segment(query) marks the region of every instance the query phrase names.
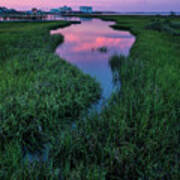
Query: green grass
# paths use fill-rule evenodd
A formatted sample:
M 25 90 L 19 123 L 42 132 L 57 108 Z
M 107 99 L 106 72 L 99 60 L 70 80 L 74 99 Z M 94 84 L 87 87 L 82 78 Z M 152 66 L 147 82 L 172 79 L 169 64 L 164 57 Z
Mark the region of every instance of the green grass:
M 179 141 L 179 118 L 180 90 L 179 71 L 180 65 L 179 61 L 180 53 L 179 49 L 180 39 L 166 32 L 160 32 L 152 30 L 147 30 L 146 27 L 153 17 L 145 17 L 124 16 L 120 17 L 107 17 L 102 19 L 116 21 L 114 28 L 130 30 L 137 38 L 135 43 L 128 58 L 115 56 L 109 61 L 114 75 L 115 82 L 121 81 L 121 90 L 112 96 L 108 106 L 100 115 L 93 115 L 84 122 L 79 122 L 78 128 L 70 135 L 68 131 L 59 138 L 59 144 L 53 145 L 54 149 L 51 153 L 55 163 L 55 167 L 61 165 L 62 173 L 66 179 L 179 179 L 180 175 L 179 160 L 179 154 L 180 150 Z
M 169 17 L 165 17 L 167 18 L 162 19 L 164 18 L 155 18 L 145 27 L 148 29 L 155 30 L 161 32 L 165 32 L 172 35 L 176 36 L 180 36 L 180 33 L 177 31 L 180 29 L 180 25 L 178 23 L 172 22 L 171 23 L 171 18 Z
M 23 150 L 26 149 L 31 152 L 40 152 L 43 148 L 44 144 L 50 143 L 65 129 L 67 125 L 71 126 L 72 122 L 76 122 L 93 102 L 96 102 L 100 95 L 100 86 L 89 76 L 84 74 L 74 66 L 54 55 L 55 47 L 59 44 L 63 42 L 63 37 L 56 35 L 50 37 L 49 30 L 54 28 L 67 26 L 71 23 L 63 22 L 51 22 L 47 23 L 1 23 L 0 28 L 0 101 L 0 179 L 22 179 L 29 175 L 35 177 L 39 173 L 36 167 L 28 168 L 28 164 L 24 168 L 23 163 Z
M 179 159 L 180 145 L 179 147 L 180 87 L 179 73 L 180 65 L 180 40 L 178 36 L 174 36 L 166 31 L 159 32 L 155 29 L 146 29 L 147 25 L 153 21 L 154 17 L 136 16 L 100 16 L 105 20 L 113 20 L 117 23 L 112 28 L 129 30 L 136 35 L 136 40 L 129 57 L 115 56 L 110 59 L 109 63 L 113 73 L 115 83 L 121 83 L 121 90 L 112 95 L 107 107 L 99 114 L 93 114 L 83 119 L 78 113 L 98 98 L 99 92 L 98 85 L 90 78 L 84 75 L 74 67 L 53 55 L 53 50 L 59 42 L 58 37 L 50 37 L 47 32 L 49 28 L 58 24 L 54 23 L 24 24 L 11 24 L 13 28 L 9 28 L 10 24 L 0 24 L 0 47 L 1 51 L 0 86 L 1 117 L 0 132 L 1 136 L 0 179 L 73 179 L 85 179 L 90 180 L 109 179 L 113 180 L 118 179 L 150 179 L 179 179 L 180 175 Z M 39 147 L 40 142 L 51 142 L 48 161 L 42 161 L 29 164 L 22 160 L 22 144 L 29 145 L 29 137 L 31 143 L 35 138 L 34 147 Z M 176 24 L 176 31 L 180 31 L 177 26 L 180 22 L 179 16 L 170 18 L 171 24 Z M 69 128 L 68 123 L 78 119 L 76 129 Z M 62 99 L 58 101 L 59 95 Z

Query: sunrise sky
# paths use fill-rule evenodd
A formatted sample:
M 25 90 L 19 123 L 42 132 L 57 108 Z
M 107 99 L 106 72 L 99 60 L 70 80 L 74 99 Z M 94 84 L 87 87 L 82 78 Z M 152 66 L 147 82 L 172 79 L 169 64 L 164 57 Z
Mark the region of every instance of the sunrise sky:
M 76 10 L 79 6 L 84 5 L 88 5 L 93 6 L 95 10 L 116 11 L 120 12 L 121 11 L 172 11 L 180 11 L 180 0 L 0 0 L 0 6 L 5 6 L 9 8 L 15 8 L 19 10 L 25 10 L 34 7 L 40 8 L 44 10 L 48 10 L 52 8 L 54 8 L 65 5 L 71 6 L 72 8 Z

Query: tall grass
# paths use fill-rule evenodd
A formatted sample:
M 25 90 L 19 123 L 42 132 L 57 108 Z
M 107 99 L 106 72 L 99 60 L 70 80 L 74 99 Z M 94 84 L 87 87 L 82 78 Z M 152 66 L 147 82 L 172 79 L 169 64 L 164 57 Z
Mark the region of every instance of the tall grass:
M 178 36 L 180 35 L 180 33 L 175 30 L 180 28 L 180 25 L 177 23 L 171 22 L 170 18 L 171 19 L 172 18 L 166 17 L 166 19 L 158 18 L 153 18 L 155 19 L 151 20 L 151 24 L 150 22 L 146 27 L 148 29 L 156 30 L 160 32 L 164 32 L 163 31 L 168 33 L 169 34 L 173 35 Z
M 85 120 L 79 122 L 76 129 L 70 133 L 67 131 L 60 135 L 59 139 L 53 147 L 51 154 L 54 160 L 55 167 L 61 167 L 64 179 L 179 179 L 180 175 L 179 160 L 179 154 L 180 150 L 179 141 L 179 108 L 180 98 L 179 63 L 179 53 L 178 48 L 179 39 L 163 32 L 159 32 L 148 30 L 144 28 L 149 21 L 149 17 L 122 17 L 109 17 L 110 20 L 114 19 L 117 23 L 116 28 L 123 25 L 122 21 L 125 21 L 124 28 L 128 27 L 137 34 L 137 39 L 128 58 L 116 56 L 112 57 L 109 63 L 114 75 L 114 79 L 117 84 L 119 80 L 121 84 L 121 90 L 113 95 L 109 102 L 109 106 L 105 108 L 101 114 L 93 115 Z
M 111 63 L 117 62 L 114 69 L 121 79 L 121 91 L 113 96 L 112 96 L 109 107 L 105 109 L 100 115 L 95 115 L 89 118 L 84 122 L 79 122 L 77 129 L 70 133 L 68 131 L 61 135 L 54 146 L 54 149 L 51 153 L 56 165 L 61 167 L 63 176 L 67 179 L 139 179 L 178 179 L 179 175 L 179 122 L 178 99 L 174 99 L 174 95 L 170 95 L 164 92 L 162 87 L 157 82 L 160 74 L 157 69 L 148 63 L 146 65 L 142 62 L 136 59 L 121 57 L 113 57 Z M 89 178 L 88 174 L 92 175 Z
M 49 163 L 41 163 L 34 162 L 30 169 L 28 163 L 24 164 L 24 156 L 23 152 L 29 151 L 33 153 L 42 151 L 45 144 L 49 143 L 54 140 L 63 130 L 67 126 L 71 126 L 72 122 L 76 122 L 92 103 L 97 101 L 100 95 L 100 86 L 89 76 L 84 74 L 74 66 L 54 55 L 55 48 L 58 44 L 63 42 L 63 36 L 50 36 L 49 31 L 51 28 L 68 26 L 71 23 L 63 22 L 52 22 L 48 23 L 4 23 L 0 24 L 0 84 L 0 155 L 0 179 L 22 179 L 32 176 L 32 179 L 45 176 L 49 177 L 53 176 L 54 170 L 50 167 Z
M 136 35 L 136 40 L 129 57 L 115 56 L 110 59 L 109 63 L 113 73 L 115 83 L 121 83 L 121 89 L 112 95 L 108 105 L 101 113 L 81 118 L 81 113 L 90 103 L 95 101 L 99 95 L 98 85 L 90 78 L 84 75 L 74 67 L 56 57 L 52 53 L 50 37 L 45 35 L 44 30 L 49 24 L 30 25 L 25 31 L 22 40 L 17 41 L 22 31 L 16 37 L 5 35 L 10 38 L 6 41 L 0 36 L 1 41 L 13 46 L 12 51 L 2 46 L 6 53 L 1 59 L 0 78 L 1 84 L 0 88 L 1 116 L 0 132 L 1 136 L 0 179 L 85 179 L 89 180 L 110 179 L 179 179 L 180 175 L 179 160 L 179 106 L 180 102 L 179 59 L 180 55 L 179 48 L 179 38 L 171 35 L 164 31 L 160 32 L 145 28 L 154 17 L 108 16 L 102 18 L 116 21 L 115 29 L 128 29 Z M 29 148 L 33 147 L 32 151 L 47 141 L 51 143 L 48 161 L 42 161 L 29 163 L 23 160 L 22 145 Z M 68 124 L 76 120 L 76 128 L 71 128 Z M 178 18 L 172 18 L 172 23 L 180 23 Z M 29 45 L 23 45 L 23 39 L 28 40 Z M 16 28 L 14 28 L 15 34 L 21 30 Z M 35 33 L 42 33 L 38 38 Z M 28 24 L 24 24 L 23 31 Z M 28 29 L 34 27 L 34 31 Z M 49 42 L 39 44 L 37 42 Z M 20 52 L 17 48 L 23 49 Z M 41 31 L 36 31 L 41 27 Z M 31 54 L 29 46 L 32 50 Z

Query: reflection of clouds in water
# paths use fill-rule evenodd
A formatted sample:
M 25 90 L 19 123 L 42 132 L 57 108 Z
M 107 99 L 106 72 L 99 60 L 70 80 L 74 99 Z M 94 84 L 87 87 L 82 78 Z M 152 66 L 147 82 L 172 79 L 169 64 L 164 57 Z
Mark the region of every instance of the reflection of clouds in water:
M 111 70 L 109 66 L 109 58 L 114 54 L 118 54 L 123 53 L 121 54 L 127 55 L 130 49 L 134 42 L 135 38 L 129 32 L 125 31 L 116 31 L 108 26 L 114 23 L 102 21 L 98 19 L 94 19 L 89 22 L 87 21 L 77 25 L 73 25 L 69 27 L 62 29 L 58 29 L 50 33 L 55 34 L 60 34 L 64 35 L 65 40 L 63 44 L 56 49 L 56 53 L 61 57 L 74 64 L 78 67 L 84 72 L 96 78 L 99 83 L 100 83 L 103 90 L 102 96 L 106 99 L 110 96 L 114 88 L 112 80 L 113 79 Z M 102 47 L 107 47 L 108 51 L 105 53 L 98 52 L 97 49 Z M 94 51 L 91 50 L 94 49 Z
M 129 32 L 125 31 L 116 31 L 109 27 L 109 25 L 115 24 L 112 22 L 105 22 L 98 19 L 93 19 L 92 21 L 88 22 L 81 22 L 83 23 L 77 25 L 73 25 L 70 27 L 63 29 L 58 29 L 52 33 L 55 34 L 63 34 L 65 38 L 65 42 L 63 50 L 65 52 L 67 47 L 69 53 L 83 53 L 83 51 L 87 51 L 92 52 L 92 49 L 96 49 L 102 47 L 107 47 L 110 52 L 111 53 L 115 51 L 118 52 L 127 52 L 134 42 L 134 38 Z
M 96 49 L 100 47 L 107 46 L 109 48 L 120 48 L 121 50 L 125 48 L 129 47 L 133 44 L 134 40 L 132 39 L 118 38 L 102 37 L 97 37 L 89 42 L 80 42 L 82 41 L 77 42 L 76 40 L 78 40 L 78 37 L 73 35 L 74 36 L 69 35 L 66 37 L 70 43 L 76 41 L 76 45 L 73 49 L 72 51 L 78 52 L 81 51 L 85 51 L 90 50 L 94 48 Z
M 76 42 L 80 41 L 80 36 L 79 36 L 76 34 L 70 33 L 65 36 L 65 41 L 70 42 Z

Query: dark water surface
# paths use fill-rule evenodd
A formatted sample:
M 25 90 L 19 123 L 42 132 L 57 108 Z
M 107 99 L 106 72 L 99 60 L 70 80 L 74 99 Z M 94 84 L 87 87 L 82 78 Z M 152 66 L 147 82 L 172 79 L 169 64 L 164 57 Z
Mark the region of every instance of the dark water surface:
M 66 16 L 67 17 L 60 15 L 49 15 L 51 14 L 45 15 L 40 15 L 34 16 L 34 17 L 33 19 L 33 15 L 13 15 L 15 16 L 11 15 L 4 15 L 4 16 L 0 14 L 0 22 L 21 22 L 28 21 L 32 22 L 39 21 L 57 21 L 61 20 L 72 21 L 79 21 L 80 19 L 81 18 L 73 17 L 68 17 Z
M 126 31 L 116 31 L 109 26 L 115 24 L 112 22 L 103 21 L 99 19 L 80 19 L 81 24 L 74 24 L 70 26 L 63 29 L 52 30 L 50 34 L 62 34 L 64 37 L 64 43 L 58 46 L 56 50 L 56 54 L 71 63 L 75 65 L 79 68 L 84 72 L 95 78 L 100 84 L 103 90 L 102 95 L 101 104 L 110 97 L 112 93 L 116 88 L 113 83 L 112 71 L 108 63 L 111 56 L 115 55 L 119 55 L 121 54 L 127 56 L 132 46 L 135 41 L 135 37 L 130 33 Z

